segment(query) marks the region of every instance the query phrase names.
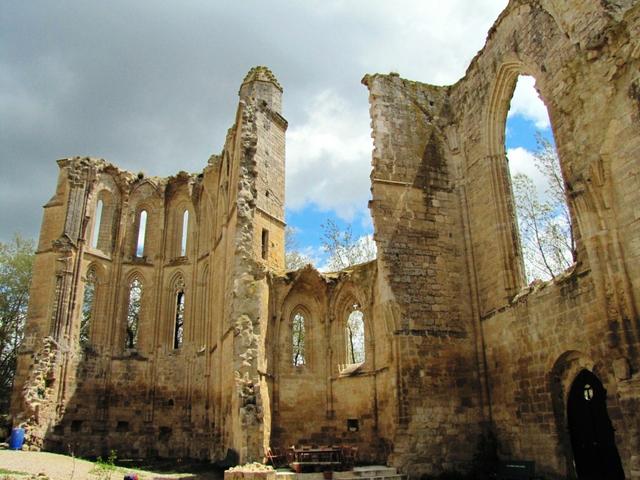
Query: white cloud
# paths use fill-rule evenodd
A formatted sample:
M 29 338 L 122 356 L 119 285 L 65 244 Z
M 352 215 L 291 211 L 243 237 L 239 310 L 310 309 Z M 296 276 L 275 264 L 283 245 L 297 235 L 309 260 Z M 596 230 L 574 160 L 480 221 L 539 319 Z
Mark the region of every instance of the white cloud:
M 341 62 L 341 53 L 336 58 L 336 65 L 364 73 L 397 71 L 404 77 L 431 83 L 453 83 L 463 74 L 470 60 L 483 45 L 488 29 L 506 4 L 506 0 L 488 0 L 470 5 L 467 0 L 454 0 L 447 2 L 401 0 L 392 4 L 385 2 L 331 0 L 313 3 L 315 12 L 335 22 L 350 18 L 349 42 L 341 47 L 351 52 L 352 66 Z M 292 116 L 287 139 L 287 207 L 295 211 L 312 203 L 322 210 L 332 210 L 343 220 L 352 221 L 359 215 L 363 223 L 372 224 L 367 209 L 367 201 L 370 197 L 370 183 L 369 179 L 372 144 L 370 137 L 370 123 L 366 95 L 352 96 L 353 91 L 326 85 L 324 90 L 312 97 L 304 115 Z M 338 70 L 330 75 L 341 75 Z
M 546 197 L 546 190 L 548 187 L 548 182 L 544 175 L 539 171 L 535 164 L 534 153 L 522 147 L 518 147 L 516 148 L 508 149 L 507 154 L 509 162 L 509 169 L 512 177 L 513 176 L 518 173 L 523 173 L 530 177 L 533 181 L 539 196 L 543 198 Z
M 466 0 L 451 0 L 444 2 L 437 0 L 399 0 L 392 2 L 358 2 L 350 7 L 365 13 L 370 23 L 378 27 L 379 31 L 369 39 L 369 48 L 362 49 L 361 63 L 370 74 L 372 66 L 380 72 L 398 71 L 402 77 L 414 79 L 428 83 L 443 84 L 453 83 L 463 75 L 470 61 L 479 49 L 483 46 L 488 30 L 500 12 L 507 4 L 507 0 L 490 0 L 470 2 Z
M 219 152 L 235 111 L 237 87 L 249 68 L 260 63 L 270 66 L 285 88 L 283 115 L 289 122 L 288 207 L 299 208 L 309 204 L 337 212 L 344 219 L 366 221 L 371 147 L 366 88 L 358 83 L 365 73 L 398 71 L 403 77 L 429 83 L 452 83 L 463 75 L 473 55 L 483 46 L 488 30 L 509 0 L 395 0 L 309 0 L 304 2 L 247 0 L 240 2 L 187 2 L 179 7 L 145 0 L 133 3 L 116 0 L 109 2 L 78 2 L 70 16 L 67 2 L 6 2 L 7 14 L 0 17 L 3 47 L 0 52 L 0 118 L 4 119 L 0 149 L 0 202 L 14 207 L 0 211 L 0 238 L 10 238 L 13 229 L 22 229 L 30 235 L 36 235 L 41 216 L 39 205 L 48 200 L 57 170 L 51 159 L 74 155 L 102 156 L 122 167 L 155 175 L 169 175 L 180 169 L 199 171 L 211 152 Z
M 369 177 L 372 143 L 367 126 L 369 122 L 366 111 L 353 110 L 346 101 L 331 90 L 325 90 L 314 97 L 308 106 L 306 121 L 301 125 L 292 127 L 287 136 L 287 189 L 286 196 L 287 206 L 294 210 L 299 209 L 310 203 L 316 205 L 322 210 L 333 210 L 342 219 L 351 221 L 357 213 L 361 213 L 366 209 L 369 196 Z
M 511 101 L 511 106 L 508 115 L 510 117 L 519 115 L 535 123 L 536 128 L 541 129 L 545 129 L 550 127 L 550 122 L 546 106 L 540 98 L 535 88 L 535 79 L 530 76 L 520 76 L 517 83 L 513 97 Z

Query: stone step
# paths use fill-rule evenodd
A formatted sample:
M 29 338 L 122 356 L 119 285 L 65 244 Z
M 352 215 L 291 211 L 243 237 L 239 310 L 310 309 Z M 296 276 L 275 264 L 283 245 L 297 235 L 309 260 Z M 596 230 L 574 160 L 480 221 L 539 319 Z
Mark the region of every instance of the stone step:
M 336 480 L 404 480 L 407 476 L 396 473 L 390 474 L 386 473 L 382 474 L 372 474 L 372 473 L 357 475 L 353 475 L 352 472 L 334 472 L 333 479 Z M 310 473 L 303 473 L 297 474 L 293 472 L 277 472 L 277 480 L 324 480 L 324 476 L 322 472 Z
M 347 477 L 339 476 L 341 477 L 332 476 L 336 480 L 404 480 L 405 476 L 398 473 L 389 474 L 387 473 L 380 475 L 366 473 L 361 475 L 354 475 Z
M 354 467 L 352 471 L 353 474 L 357 476 L 372 475 L 379 476 L 388 475 L 386 474 L 392 475 L 397 474 L 397 470 L 395 468 L 382 465 L 373 465 L 369 466 Z M 352 472 L 343 472 L 346 473 L 350 473 Z
M 333 480 L 404 480 L 406 476 L 398 473 L 395 468 L 383 466 L 377 466 L 372 466 L 357 467 L 349 471 L 333 472 Z M 322 472 L 312 473 L 303 473 L 297 474 L 293 472 L 277 472 L 277 476 L 278 480 L 324 480 L 324 476 Z

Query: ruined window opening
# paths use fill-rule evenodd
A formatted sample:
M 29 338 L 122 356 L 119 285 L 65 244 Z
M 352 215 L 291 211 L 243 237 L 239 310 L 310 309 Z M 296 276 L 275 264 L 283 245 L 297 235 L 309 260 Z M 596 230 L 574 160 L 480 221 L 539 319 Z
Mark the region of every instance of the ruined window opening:
M 535 80 L 531 77 L 521 75 L 517 81 L 506 122 L 505 145 L 511 180 L 511 188 L 518 232 L 519 246 L 527 284 L 536 279 L 547 280 L 554 278 L 572 265 L 575 260 L 575 242 L 568 204 L 565 183 L 563 178 L 546 107 L 538 95 L 534 87 Z
M 183 214 L 182 227 L 181 243 L 180 250 L 180 256 L 186 256 L 187 248 L 188 229 L 189 223 L 189 211 L 185 210 Z
M 173 349 L 179 349 L 182 345 L 183 342 L 184 328 L 185 295 L 183 290 L 179 290 L 176 295 L 175 323 L 174 330 L 174 334 Z
M 126 337 L 125 348 L 132 349 L 137 348 L 138 338 L 139 322 L 141 306 L 142 290 L 142 284 L 138 279 L 134 279 L 131 283 L 129 289 L 129 298 L 127 312 Z
M 91 247 L 95 249 L 98 248 L 98 244 L 99 240 L 101 226 L 103 209 L 103 200 L 99 199 L 97 202 L 94 218 L 93 228 L 91 242 Z
M 300 312 L 294 313 L 292 324 L 292 343 L 293 349 L 292 360 L 292 364 L 297 367 L 305 364 L 305 318 Z
M 365 361 L 365 345 L 364 322 L 364 316 L 358 304 L 354 304 L 346 322 L 346 339 L 347 363 L 353 364 L 362 363 Z
M 127 421 L 119 421 L 117 422 L 116 431 L 119 432 L 128 432 L 129 430 L 129 422 Z
M 269 245 L 269 231 L 266 229 L 262 229 L 261 244 L 261 254 L 263 259 L 267 259 L 268 255 Z
M 137 240 L 136 247 L 136 257 L 143 257 L 145 250 L 146 229 L 147 223 L 147 210 L 142 210 L 139 215 L 138 230 Z
M 88 347 L 90 343 L 90 327 L 93 314 L 95 300 L 96 280 L 95 270 L 91 267 L 86 274 L 84 292 L 83 294 L 82 313 L 79 336 L 80 346 L 84 348 Z
M 207 345 L 210 335 L 210 331 L 213 327 L 209 321 L 209 303 L 210 289 L 206 287 L 209 285 L 208 280 L 209 267 L 206 263 L 202 269 L 201 278 L 198 287 L 199 291 L 198 294 L 198 298 L 201 298 L 200 318 L 200 324 L 202 327 L 202 334 L 199 336 L 201 341 L 201 347 L 203 348 Z

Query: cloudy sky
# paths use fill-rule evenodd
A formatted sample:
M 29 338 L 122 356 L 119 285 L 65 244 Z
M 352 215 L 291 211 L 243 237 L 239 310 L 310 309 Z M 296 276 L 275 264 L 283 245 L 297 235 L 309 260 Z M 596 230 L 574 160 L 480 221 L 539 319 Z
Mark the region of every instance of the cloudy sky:
M 487 32 L 508 0 L 270 0 L 108 1 L 32 0 L 1 3 L 0 13 L 0 241 L 8 241 L 15 231 L 36 238 L 44 204 L 54 192 L 57 169 L 55 159 L 78 155 L 102 157 L 126 169 L 164 176 L 181 170 L 200 171 L 211 153 L 219 153 L 237 105 L 237 90 L 244 75 L 254 65 L 269 65 L 284 87 L 284 116 L 290 121 L 287 142 L 287 221 L 297 229 L 299 245 L 313 255 L 318 256 L 319 224 L 328 218 L 351 223 L 357 235 L 370 234 L 371 224 L 367 207 L 371 150 L 367 90 L 359 83 L 365 73 L 397 71 L 403 77 L 436 84 L 451 84 L 461 77 L 473 55 L 483 46 Z M 532 81 L 520 81 L 509 120 L 507 141 L 513 163 L 530 169 L 531 131 L 548 128 L 547 113 L 535 93 Z

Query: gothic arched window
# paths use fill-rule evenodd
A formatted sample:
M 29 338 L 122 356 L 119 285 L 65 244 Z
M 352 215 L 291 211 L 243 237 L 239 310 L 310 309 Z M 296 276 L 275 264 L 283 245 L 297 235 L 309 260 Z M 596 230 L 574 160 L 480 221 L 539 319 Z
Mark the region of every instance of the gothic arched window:
M 183 288 L 177 291 L 175 298 L 175 322 L 174 329 L 173 348 L 178 349 L 182 346 L 184 335 L 184 324 L 185 302 L 185 294 Z
M 96 276 L 94 268 L 90 268 L 87 272 L 85 282 L 82 307 L 82 315 L 80 323 L 80 329 L 79 336 L 80 346 L 84 348 L 90 345 L 90 327 L 94 309 L 96 285 Z
M 346 322 L 346 341 L 347 363 L 353 364 L 365 362 L 365 339 L 364 316 L 363 312 L 360 309 L 359 305 L 354 304 Z
M 292 322 L 292 364 L 297 367 L 306 364 L 305 353 L 305 318 L 302 313 L 298 311 L 293 315 Z
M 140 316 L 142 293 L 142 284 L 138 279 L 134 279 L 129 286 L 126 325 L 126 335 L 125 348 L 133 349 L 137 347 L 138 341 L 139 322 Z
M 98 248 L 99 239 L 101 227 L 103 207 L 104 203 L 102 199 L 98 199 L 97 203 L 94 218 L 93 228 L 91 240 L 91 248 Z
M 187 252 L 188 229 L 189 227 L 189 211 L 185 210 L 182 217 L 182 228 L 181 237 L 180 252 L 180 256 L 186 256 Z
M 145 250 L 146 229 L 147 223 L 147 210 L 142 210 L 139 215 L 138 224 L 137 240 L 136 244 L 135 257 L 143 257 Z

